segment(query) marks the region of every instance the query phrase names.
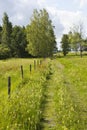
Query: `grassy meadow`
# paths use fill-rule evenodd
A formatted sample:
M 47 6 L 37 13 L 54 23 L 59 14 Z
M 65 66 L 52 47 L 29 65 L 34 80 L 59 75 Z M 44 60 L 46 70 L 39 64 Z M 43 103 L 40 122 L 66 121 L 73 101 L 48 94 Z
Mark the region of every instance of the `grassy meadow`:
M 0 130 L 21 130 L 19 129 L 28 130 L 33 130 L 37 128 L 41 117 L 41 105 L 44 98 L 43 94 L 44 90 L 44 87 L 46 83 L 46 78 L 49 73 L 48 67 L 44 64 L 48 64 L 46 62 L 42 65 L 36 65 L 36 70 L 34 70 L 34 59 L 10 59 L 12 60 L 0 61 L 0 88 L 1 92 L 0 99 Z M 7 77 L 10 76 L 11 76 L 12 80 L 11 91 L 11 96 L 12 97 L 8 98 L 7 89 Z M 23 65 L 24 71 L 24 79 L 21 78 L 20 65 Z M 32 71 L 31 74 L 29 69 L 30 65 L 30 64 L 32 64 Z M 38 64 L 40 59 L 38 59 L 36 64 Z
M 43 60 L 42 64 L 37 66 L 35 70 L 34 69 L 34 60 L 36 60 L 37 65 L 38 63 L 39 59 L 17 59 L 1 60 L 0 63 L 0 93 L 1 91 L 0 100 L 0 130 L 87 130 L 87 58 L 85 55 L 82 59 L 78 56 L 68 56 L 64 58 L 56 58 L 51 60 L 49 59 Z M 8 98 L 7 91 L 7 76 L 11 76 L 12 81 L 11 90 L 11 96 L 12 97 Z M 24 73 L 24 79 L 22 79 L 21 75 L 20 66 L 23 65 Z M 30 74 L 29 66 L 30 68 L 30 64 L 32 64 L 32 71 Z
M 87 128 L 87 75 L 87 57 L 79 58 L 81 57 L 65 57 L 67 58 L 62 58 L 55 60 L 55 64 L 57 63 L 58 70 L 55 74 L 57 75 L 56 78 L 54 76 L 55 88 L 54 100 L 55 102 L 55 109 L 57 117 L 56 120 L 57 121 L 56 130 L 58 129 L 61 130 L 86 130 Z
M 21 72 L 21 65 L 23 65 L 24 72 L 24 76 L 26 79 L 28 75 L 29 77 L 29 68 L 31 63 L 33 68 L 34 69 L 33 65 L 34 67 L 34 58 L 33 60 L 31 59 L 10 59 L 12 60 L 8 59 L 10 60 L 1 60 L 0 63 L 0 88 L 1 92 L 3 92 L 5 92 L 6 89 L 7 91 L 7 87 L 8 77 L 11 76 L 12 80 L 12 92 L 16 87 L 17 86 L 18 86 L 20 82 L 21 84 L 22 79 Z M 3 91 L 3 90 L 4 88 L 4 91 Z

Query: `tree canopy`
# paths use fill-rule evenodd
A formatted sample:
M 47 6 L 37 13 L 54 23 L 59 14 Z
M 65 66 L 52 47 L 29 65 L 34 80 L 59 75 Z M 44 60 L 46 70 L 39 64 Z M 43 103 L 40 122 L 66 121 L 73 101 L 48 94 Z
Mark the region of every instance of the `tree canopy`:
M 85 38 L 84 37 L 84 32 L 83 34 L 84 30 L 83 32 L 84 28 L 82 23 L 77 25 L 76 26 L 75 24 L 71 30 L 68 35 L 69 37 L 69 42 L 72 49 L 73 50 L 77 52 L 79 49 L 80 53 L 81 58 L 82 56 L 82 52 L 84 49 L 87 43 Z
M 63 51 L 64 56 L 66 56 L 66 55 L 68 52 L 70 47 L 69 46 L 69 38 L 67 34 L 64 34 L 62 37 L 61 44 L 63 45 L 61 46 Z
M 54 27 L 47 11 L 44 9 L 39 11 L 35 9 L 32 16 L 30 21 L 32 22 L 25 27 L 17 26 L 12 26 L 12 24 L 9 20 L 7 13 L 4 13 L 2 20 L 2 26 L 0 26 L 0 54 L 0 59 L 4 58 L 13 57 L 27 57 L 33 55 L 31 56 L 40 57 L 48 57 L 53 55 L 54 51 L 57 47 L 56 46 L 56 40 L 54 32 Z M 1 51 L 2 50 L 3 48 L 3 51 Z
M 70 51 L 75 51 L 77 55 L 77 51 L 80 51 L 80 55 L 82 58 L 82 53 L 85 49 L 86 52 L 87 48 L 87 39 L 84 35 L 84 27 L 82 23 L 78 23 L 77 25 L 73 25 L 73 26 L 68 33 L 69 34 L 63 34 L 62 38 L 61 39 L 61 45 L 64 56 L 66 56 L 66 54 Z
M 54 30 L 54 28 L 52 24 L 52 21 L 50 20 L 48 12 L 44 9 L 39 11 L 36 10 L 35 9 L 31 18 L 31 23 L 26 27 L 26 31 L 28 44 L 27 49 L 33 56 L 44 57 L 52 56 L 54 49 L 56 46 L 56 42 L 54 32 L 53 28 Z
M 11 57 L 24 57 L 28 55 L 29 56 L 27 51 L 26 50 L 27 45 L 26 34 L 25 29 L 24 27 L 16 26 L 13 27 L 11 21 L 10 23 L 9 18 L 7 14 L 8 13 L 4 13 L 2 21 L 2 26 L 0 26 L 0 59 Z
M 11 45 L 11 49 L 13 56 L 18 57 L 25 57 L 27 52 L 26 51 L 27 44 L 26 37 L 25 28 L 23 27 L 18 26 L 14 26 L 13 28 L 12 35 Z
M 11 22 L 10 22 L 7 14 L 5 12 L 3 17 L 2 21 L 3 19 L 2 32 L 2 41 L 1 39 L 2 44 L 7 45 L 10 49 L 11 40 L 12 26 Z

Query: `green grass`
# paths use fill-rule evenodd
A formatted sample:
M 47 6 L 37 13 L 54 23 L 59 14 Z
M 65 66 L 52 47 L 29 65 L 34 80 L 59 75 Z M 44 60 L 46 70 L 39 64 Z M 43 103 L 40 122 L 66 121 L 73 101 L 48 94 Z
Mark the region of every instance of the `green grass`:
M 61 58 L 60 62 L 64 65 L 64 74 L 67 75 L 67 82 L 69 82 L 69 79 L 71 84 L 74 88 L 74 90 L 75 88 L 80 97 L 84 99 L 86 102 L 87 100 L 86 95 L 85 95 L 87 91 L 87 75 L 86 77 L 87 73 L 87 57 L 83 57 L 85 58 L 80 59 L 82 58 L 75 58 L 62 60 Z
M 31 73 L 29 71 L 29 65 L 32 64 L 34 59 L 33 60 L 25 59 L 20 59 L 16 60 L 12 59 L 13 60 L 4 61 L 0 61 L 0 65 L 1 65 L 3 69 L 1 69 L 1 78 L 3 78 L 4 80 L 7 79 L 8 75 L 10 75 L 12 78 L 12 89 L 11 96 L 12 97 L 8 98 L 6 87 L 2 89 L 3 84 L 2 79 L 1 79 L 0 80 L 1 86 L 0 88 L 2 93 L 0 96 L 0 130 L 22 130 L 35 130 L 38 128 L 39 130 L 39 124 L 42 112 L 41 111 L 42 101 L 43 103 L 44 97 L 44 93 L 46 85 L 46 81 L 49 74 L 48 63 L 48 61 L 43 62 L 43 65 L 37 67 L 35 71 L 33 67 L 33 69 Z M 22 81 L 20 74 L 20 67 L 21 63 L 24 67 L 24 78 Z M 5 78 L 3 77 L 7 77 Z
M 55 65 L 56 64 L 58 63 L 57 68 L 58 66 L 58 72 L 55 73 L 54 82 L 55 80 L 55 95 L 54 99 L 55 103 L 55 109 L 57 117 L 56 120 L 57 122 L 56 129 L 63 130 L 86 130 L 87 128 L 87 75 L 87 57 L 82 58 L 78 57 L 71 58 L 67 57 L 69 58 L 62 58 L 57 60 L 59 61 L 55 61 Z
M 31 63 L 33 67 L 34 63 L 34 58 L 33 60 L 31 59 L 12 59 L 10 60 L 1 60 L 0 63 L 0 90 L 1 92 L 5 92 L 6 89 L 7 91 L 7 86 L 8 76 L 11 76 L 12 82 L 12 91 L 17 87 L 22 80 L 21 75 L 21 70 L 20 66 L 23 65 L 24 73 L 24 77 L 25 79 L 28 75 L 28 78 L 30 74 L 29 70 L 29 66 Z
M 40 66 L 35 70 L 34 71 L 34 66 L 32 71 L 30 75 L 29 66 L 30 64 L 34 64 L 34 59 L 14 59 L 2 61 L 0 61 L 0 89 L 1 93 L 0 98 L 0 130 L 54 130 L 87 130 L 87 57 L 80 58 L 80 56 L 70 56 L 69 54 L 69 56 L 51 60 L 48 59 L 43 61 L 43 64 Z M 8 99 L 7 90 L 7 79 L 8 75 L 12 77 L 12 91 L 10 99 Z M 24 65 L 24 78 L 22 81 L 20 70 L 20 65 Z M 44 120 L 40 120 L 43 119 L 44 117 Z
M 50 88 L 48 83 L 48 93 L 45 95 L 47 96 L 49 101 L 47 102 L 44 114 L 45 118 L 44 120 L 48 120 L 48 123 L 44 121 L 43 122 L 44 126 L 43 130 L 82 130 L 87 130 L 87 75 L 87 57 L 85 57 L 81 58 L 77 56 L 75 57 L 69 57 L 71 56 L 64 58 L 59 58 L 51 61 L 51 66 L 53 73 L 51 77 L 51 84 Z M 49 95 L 52 94 L 52 95 L 49 99 Z M 55 124 L 54 122 L 55 120 Z

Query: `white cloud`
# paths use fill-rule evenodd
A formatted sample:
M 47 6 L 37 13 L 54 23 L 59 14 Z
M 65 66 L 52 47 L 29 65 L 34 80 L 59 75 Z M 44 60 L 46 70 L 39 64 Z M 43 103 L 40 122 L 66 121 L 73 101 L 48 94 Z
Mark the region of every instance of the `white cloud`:
M 13 24 L 13 25 L 17 24 L 20 25 L 18 24 L 22 25 L 25 25 L 29 23 L 29 20 L 32 14 L 33 10 L 33 9 L 38 8 L 37 0 L 30 0 L 32 1 L 26 0 L 16 0 L 12 1 L 10 0 L 6 0 L 5 2 L 2 0 L 0 0 L 0 6 L 1 4 L 0 13 L 0 17 L 1 19 L 2 17 L 3 17 L 3 13 L 6 12 L 7 12 L 7 13 L 9 17 L 9 18 Z M 1 20 L 0 18 L 0 21 L 1 24 Z
M 87 6 L 87 0 L 80 0 L 80 7 L 82 7 Z
M 56 8 L 51 7 L 47 7 L 48 12 L 50 13 L 53 20 L 55 19 L 55 20 L 54 24 L 55 22 L 57 27 L 59 25 L 61 24 L 63 28 L 64 26 L 63 33 L 68 33 L 68 31 L 70 30 L 70 26 L 71 28 L 73 24 L 78 24 L 80 21 L 84 23 L 85 25 L 87 21 L 87 18 L 84 14 L 83 12 L 79 11 L 74 12 L 74 11 L 60 10 L 59 10 Z
M 75 3 L 79 5 L 80 8 L 84 8 L 82 7 L 87 6 L 87 0 L 74 0 Z
M 43 7 L 43 4 L 45 7 L 46 1 L 47 0 L 37 0 L 38 5 L 41 7 Z
M 64 28 L 63 24 L 62 24 L 60 19 L 57 13 L 58 10 L 55 8 L 51 7 L 47 7 L 47 11 L 49 12 L 50 17 L 52 20 L 53 24 L 55 27 L 55 31 L 57 36 L 60 36 L 62 33 L 64 29 Z
M 85 28 L 87 28 L 87 23 L 86 25 L 87 21 L 87 17 L 84 15 L 85 14 L 80 11 L 75 11 L 77 12 L 72 11 L 62 10 L 58 10 L 57 8 L 51 7 L 47 7 L 48 12 L 51 14 L 51 17 L 55 26 L 55 31 L 57 39 L 58 46 L 60 49 L 60 43 L 62 35 L 66 33 L 67 34 L 70 30 L 71 28 L 74 24 L 77 25 L 81 22 L 83 23 L 84 28 L 84 32 L 86 32 Z

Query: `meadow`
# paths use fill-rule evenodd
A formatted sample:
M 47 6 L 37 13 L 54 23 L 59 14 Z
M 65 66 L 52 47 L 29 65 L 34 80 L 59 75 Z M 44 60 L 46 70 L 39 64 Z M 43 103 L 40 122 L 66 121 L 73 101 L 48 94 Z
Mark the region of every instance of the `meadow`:
M 0 61 L 0 88 L 1 92 L 0 99 L 0 130 L 21 130 L 19 129 L 27 130 L 36 130 L 40 121 L 41 115 L 41 106 L 44 99 L 43 92 L 45 91 L 44 89 L 46 85 L 46 77 L 48 76 L 49 72 L 49 71 L 47 68 L 46 62 L 42 65 L 39 64 L 39 58 L 37 61 L 37 65 L 35 71 L 34 68 L 34 64 L 33 66 L 34 60 L 26 59 L 11 59 L 13 60 Z M 7 88 L 7 77 L 10 76 L 11 76 L 12 81 L 11 90 L 11 94 L 10 98 L 8 97 Z M 21 76 L 20 65 L 23 65 L 24 71 L 24 78 L 23 80 Z M 30 64 L 32 64 L 32 71 L 29 70 Z
M 0 98 L 0 130 L 87 130 L 87 58 L 85 55 L 82 59 L 78 56 L 69 56 L 65 58 L 59 58 L 51 59 L 53 60 L 47 59 L 43 60 L 41 66 L 39 62 L 40 59 L 17 59 L 1 60 L 0 63 L 0 93 L 1 91 Z M 11 76 L 12 81 L 11 90 L 11 96 L 9 99 L 7 92 L 7 80 L 8 76 Z M 23 65 L 24 73 L 24 78 L 22 79 L 21 75 L 20 66 Z M 34 60 L 36 60 L 36 70 L 34 67 Z M 30 63 L 32 66 L 32 70 L 30 73 Z
M 87 75 L 87 57 L 85 57 L 81 58 L 77 56 L 78 57 L 71 57 L 61 58 L 54 62 L 57 62 L 58 72 L 56 72 L 56 79 L 54 76 L 54 81 L 56 85 L 55 86 L 55 94 L 54 98 L 55 104 L 55 109 L 57 117 L 56 120 L 57 122 L 56 129 L 63 130 L 86 130 L 87 128 Z

